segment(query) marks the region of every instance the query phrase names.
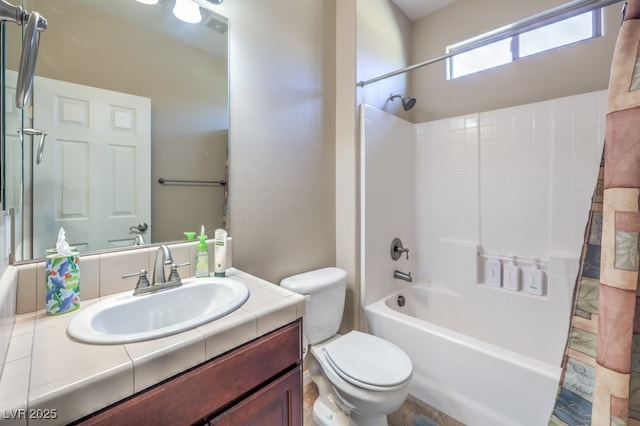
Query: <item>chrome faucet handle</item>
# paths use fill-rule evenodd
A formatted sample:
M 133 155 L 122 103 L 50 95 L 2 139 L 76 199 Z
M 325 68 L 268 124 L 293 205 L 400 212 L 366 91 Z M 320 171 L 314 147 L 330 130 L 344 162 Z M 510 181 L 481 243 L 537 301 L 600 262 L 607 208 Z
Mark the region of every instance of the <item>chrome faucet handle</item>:
M 139 271 L 140 272 L 127 274 L 122 275 L 123 280 L 125 278 L 137 276 L 139 277 L 134 291 L 134 295 L 140 294 L 145 291 L 143 289 L 148 289 L 151 285 L 149 281 L 147 276 L 147 272 L 144 268 Z
M 407 261 L 408 259 L 409 261 L 409 250 L 408 248 L 404 248 L 403 245 L 402 241 L 398 238 L 394 238 L 391 245 L 391 256 L 392 260 L 396 261 L 401 258 L 402 253 L 405 253 Z
M 407 248 L 398 248 L 397 247 L 396 252 L 400 253 L 400 256 L 403 253 L 405 253 L 406 257 L 406 260 L 409 260 L 409 249 Z
M 168 282 L 174 282 L 181 283 L 181 278 L 178 272 L 177 268 L 186 266 L 190 265 L 190 262 L 185 263 L 181 264 L 177 264 L 173 261 L 171 264 L 170 276 L 169 274 Z

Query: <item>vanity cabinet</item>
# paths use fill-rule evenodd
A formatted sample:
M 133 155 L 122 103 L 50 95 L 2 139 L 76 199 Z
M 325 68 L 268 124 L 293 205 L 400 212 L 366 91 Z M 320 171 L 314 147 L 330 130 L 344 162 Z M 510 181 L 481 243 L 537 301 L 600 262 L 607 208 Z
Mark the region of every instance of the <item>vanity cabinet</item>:
M 84 418 L 76 423 L 80 425 L 194 425 L 237 426 L 253 424 L 303 426 L 302 391 L 302 348 L 301 343 L 302 329 L 301 318 L 294 322 L 169 379 L 131 397 Z
M 209 421 L 208 426 L 268 425 L 302 425 L 302 408 L 301 399 L 302 393 L 300 368 L 291 371 L 252 395 L 218 416 Z

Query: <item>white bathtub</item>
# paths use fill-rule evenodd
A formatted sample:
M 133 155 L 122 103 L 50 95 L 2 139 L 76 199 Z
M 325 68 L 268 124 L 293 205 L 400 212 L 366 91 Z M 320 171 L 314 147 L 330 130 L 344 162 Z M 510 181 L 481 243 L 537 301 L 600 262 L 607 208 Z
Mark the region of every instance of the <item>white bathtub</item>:
M 410 391 L 412 395 L 469 426 L 514 426 L 519 425 L 534 426 L 547 425 L 554 404 L 561 368 L 491 343 L 470 336 L 438 323 L 429 315 L 430 311 L 439 311 L 454 320 L 461 315 L 446 314 L 447 306 L 454 307 L 456 295 L 424 286 L 414 286 L 365 307 L 366 314 L 372 333 L 396 344 L 406 352 L 413 362 L 414 370 Z M 399 308 L 397 301 L 399 295 L 405 296 L 406 304 Z M 475 322 L 472 316 L 467 322 Z

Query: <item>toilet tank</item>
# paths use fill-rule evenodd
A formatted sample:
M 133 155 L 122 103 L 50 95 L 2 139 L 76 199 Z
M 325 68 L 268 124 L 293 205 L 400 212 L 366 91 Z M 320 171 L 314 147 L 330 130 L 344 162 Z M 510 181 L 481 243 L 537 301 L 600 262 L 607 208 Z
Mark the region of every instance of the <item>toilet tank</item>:
M 283 279 L 279 285 L 284 288 L 306 296 L 305 311 L 303 323 L 303 330 L 309 344 L 314 344 L 330 338 L 338 332 L 342 319 L 344 307 L 346 290 L 346 270 L 334 267 L 328 267 L 296 275 Z

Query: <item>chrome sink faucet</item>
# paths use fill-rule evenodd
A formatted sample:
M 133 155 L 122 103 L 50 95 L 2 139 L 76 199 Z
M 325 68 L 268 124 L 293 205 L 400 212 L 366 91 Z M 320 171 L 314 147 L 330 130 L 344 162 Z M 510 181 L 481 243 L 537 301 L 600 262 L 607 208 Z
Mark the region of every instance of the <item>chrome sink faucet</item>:
M 167 283 L 165 276 L 165 265 L 172 265 L 173 263 L 172 255 L 170 250 L 167 245 L 162 244 L 158 249 L 155 259 L 153 275 L 153 285 L 162 285 Z
M 135 240 L 134 238 L 133 245 L 136 246 L 145 245 L 145 243 L 143 235 L 136 235 Z
M 182 281 L 176 268 L 189 265 L 189 263 L 177 265 L 173 260 L 170 249 L 165 245 L 161 245 L 158 249 L 155 260 L 153 275 L 153 283 L 150 283 L 147 277 L 147 271 L 143 269 L 136 273 L 126 274 L 121 277 L 125 278 L 135 276 L 139 277 L 136 287 L 134 291 L 134 295 L 138 295 L 156 292 L 157 291 L 178 287 L 182 285 Z M 170 265 L 170 273 L 168 278 L 165 276 L 165 265 Z

